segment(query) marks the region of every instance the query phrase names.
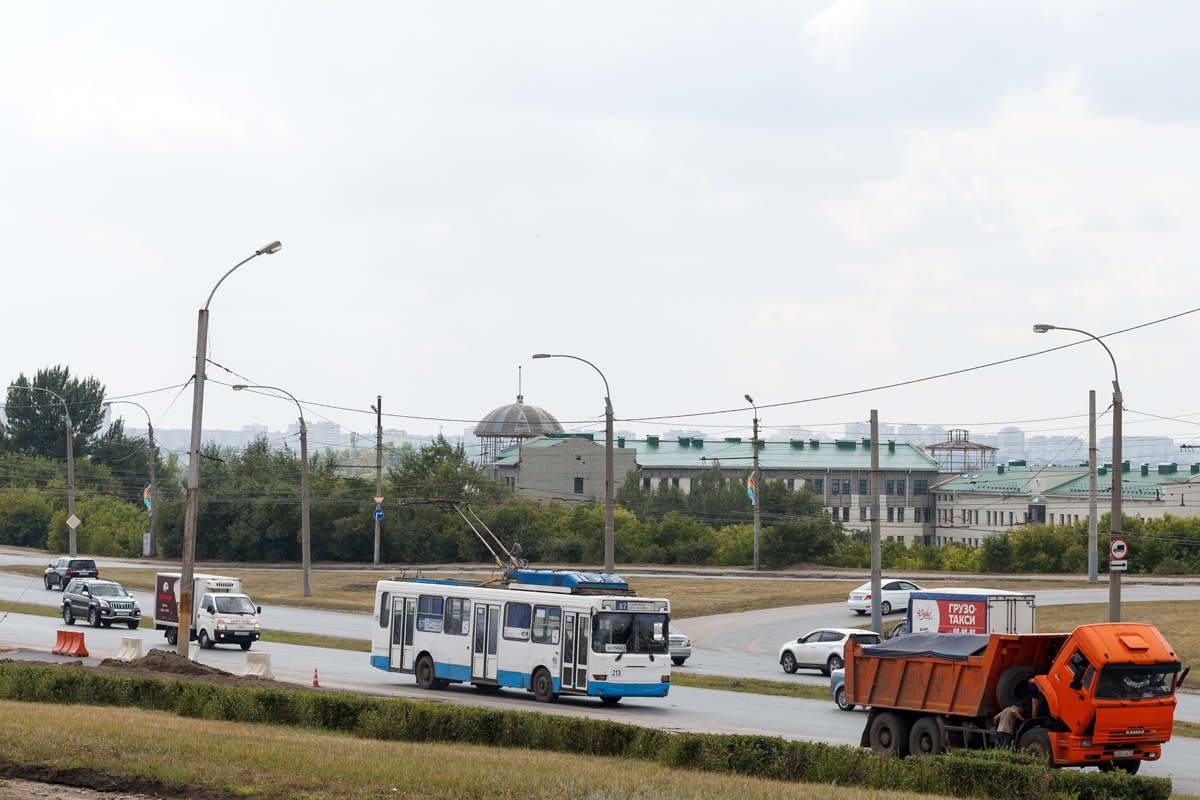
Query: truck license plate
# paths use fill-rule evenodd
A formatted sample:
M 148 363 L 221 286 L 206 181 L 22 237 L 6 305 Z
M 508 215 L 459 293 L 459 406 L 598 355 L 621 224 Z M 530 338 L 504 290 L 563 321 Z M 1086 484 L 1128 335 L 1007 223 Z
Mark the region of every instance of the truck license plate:
M 1134 750 L 1118 750 L 1113 752 L 1113 756 L 1117 758 L 1128 757 L 1132 757 L 1134 754 Z

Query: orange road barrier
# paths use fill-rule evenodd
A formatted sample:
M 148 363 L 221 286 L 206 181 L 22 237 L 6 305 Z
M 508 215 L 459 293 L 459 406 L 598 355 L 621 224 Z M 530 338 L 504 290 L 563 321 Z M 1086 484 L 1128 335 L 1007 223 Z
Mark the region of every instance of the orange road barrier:
M 58 630 L 56 642 L 52 652 L 56 654 L 78 657 L 85 657 L 89 655 L 84 643 L 84 633 L 77 631 Z

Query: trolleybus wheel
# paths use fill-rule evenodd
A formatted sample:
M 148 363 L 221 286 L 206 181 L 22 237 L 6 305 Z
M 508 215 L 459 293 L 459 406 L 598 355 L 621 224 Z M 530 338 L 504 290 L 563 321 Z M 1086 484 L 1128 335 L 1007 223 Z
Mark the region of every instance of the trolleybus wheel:
M 415 671 L 416 681 L 419 687 L 423 689 L 430 690 L 436 688 L 437 684 L 437 679 L 433 660 L 427 655 L 421 658 L 417 663 Z
M 601 701 L 606 704 L 611 705 L 618 704 L 622 697 L 618 696 L 605 695 L 600 697 Z
M 553 691 L 553 681 L 549 672 L 543 668 L 536 671 L 533 677 L 532 684 L 532 688 L 535 699 L 540 702 L 547 703 L 557 700 L 558 695 Z

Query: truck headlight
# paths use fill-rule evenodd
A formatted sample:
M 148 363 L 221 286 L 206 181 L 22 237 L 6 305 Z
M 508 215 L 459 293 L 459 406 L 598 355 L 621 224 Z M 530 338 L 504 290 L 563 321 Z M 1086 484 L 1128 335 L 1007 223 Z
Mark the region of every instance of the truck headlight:
M 222 619 L 218 619 L 216 623 L 217 629 L 221 630 L 225 630 L 227 626 L 226 625 L 226 621 Z
M 260 628 L 260 624 L 259 620 L 255 619 L 254 622 L 254 626 L 255 630 L 259 630 Z

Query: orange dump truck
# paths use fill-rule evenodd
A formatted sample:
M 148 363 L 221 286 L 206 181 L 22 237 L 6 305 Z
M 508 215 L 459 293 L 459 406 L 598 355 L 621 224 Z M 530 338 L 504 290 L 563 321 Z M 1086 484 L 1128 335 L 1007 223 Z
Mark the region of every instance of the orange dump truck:
M 863 646 L 852 636 L 845 654 L 845 687 L 847 702 L 871 709 L 861 743 L 881 753 L 925 756 L 956 748 L 979 749 L 996 746 L 997 732 L 993 717 L 1006 706 L 1025 704 L 1024 719 L 1014 733 L 1017 748 L 1049 758 L 1055 766 L 1096 766 L 1106 771 L 1118 766 L 1134 774 L 1143 760 L 1156 760 L 1171 734 L 1176 690 L 1186 676 L 1172 647 L 1152 625 L 1108 623 L 1082 626 L 1069 634 L 988 635 L 928 633 L 903 635 L 880 644 Z

